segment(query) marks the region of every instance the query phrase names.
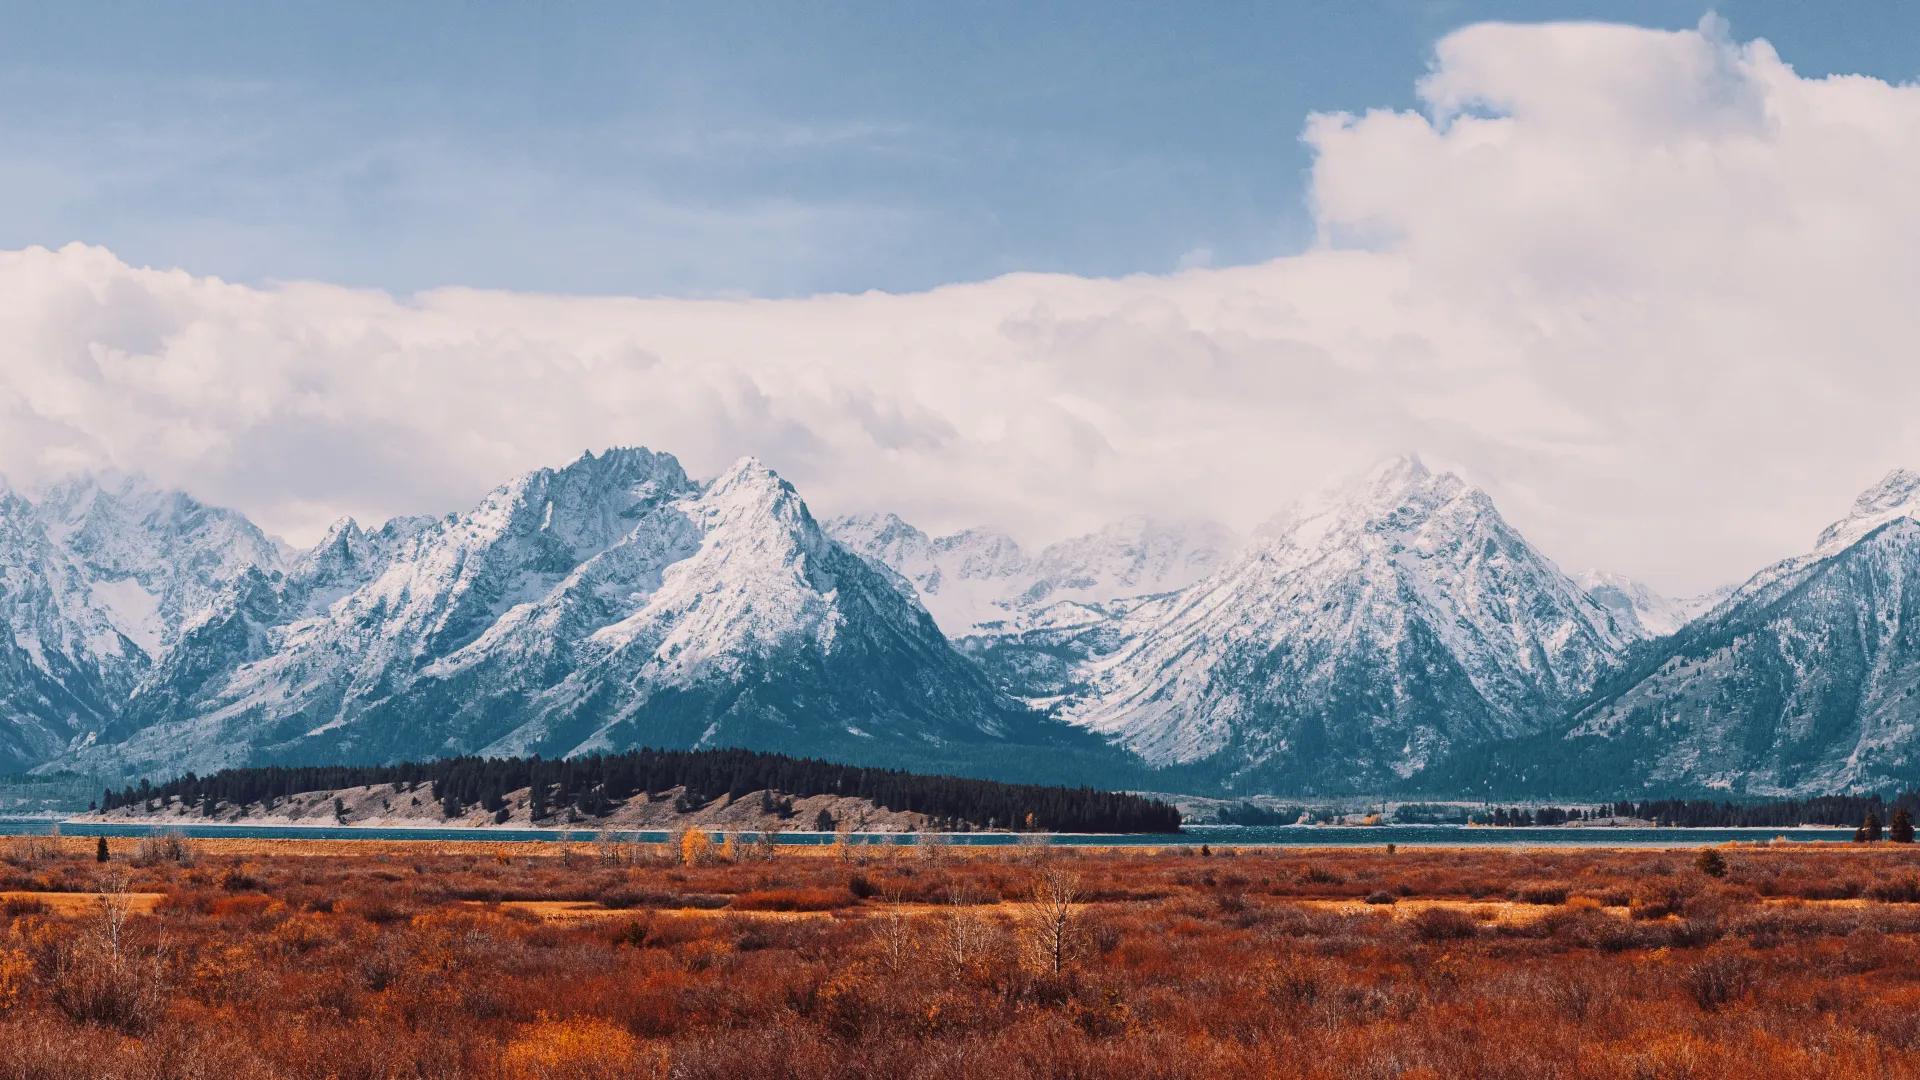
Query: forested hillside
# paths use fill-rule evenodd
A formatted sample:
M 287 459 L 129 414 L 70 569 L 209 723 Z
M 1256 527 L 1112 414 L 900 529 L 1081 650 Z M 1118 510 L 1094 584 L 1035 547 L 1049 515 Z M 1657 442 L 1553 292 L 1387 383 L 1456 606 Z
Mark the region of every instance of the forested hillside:
M 690 808 L 724 797 L 764 792 L 767 798 L 832 795 L 866 799 L 885 809 L 923 814 L 951 829 L 998 828 L 1061 832 L 1171 832 L 1179 830 L 1179 813 L 1166 803 L 1134 795 L 1092 789 L 1025 785 L 850 766 L 769 753 L 732 749 L 674 751 L 644 749 L 625 753 L 562 759 L 466 757 L 378 766 L 261 767 L 224 770 L 204 777 L 190 773 L 171 781 L 104 792 L 102 811 L 173 800 L 213 813 L 215 807 L 268 804 L 307 792 L 390 784 L 415 789 L 426 786 L 451 818 L 476 805 L 492 810 L 504 809 L 508 793 L 528 789 L 537 820 L 572 810 L 577 817 L 600 818 L 630 799 L 684 789 L 678 797 Z

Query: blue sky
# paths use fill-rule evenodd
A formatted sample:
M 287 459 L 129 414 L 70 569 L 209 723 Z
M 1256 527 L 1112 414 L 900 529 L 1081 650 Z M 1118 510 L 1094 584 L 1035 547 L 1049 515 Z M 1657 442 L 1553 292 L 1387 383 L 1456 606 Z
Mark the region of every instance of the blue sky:
M 1028 4 L 982 2 L 859 4 L 6 4 L 0 20 L 0 249 L 86 240 L 139 265 L 178 266 L 243 282 L 314 279 L 404 292 L 450 284 L 589 294 L 792 296 L 824 291 L 913 290 L 1025 269 L 1106 275 L 1249 263 L 1300 250 L 1312 240 L 1301 127 L 1310 112 L 1409 106 L 1436 38 L 1476 20 L 1602 17 L 1673 29 L 1694 25 L 1706 9 L 1696 3 Z M 1847 70 L 1901 82 L 1915 77 L 1920 6 L 1721 3 L 1738 38 L 1769 38 L 1804 76 Z

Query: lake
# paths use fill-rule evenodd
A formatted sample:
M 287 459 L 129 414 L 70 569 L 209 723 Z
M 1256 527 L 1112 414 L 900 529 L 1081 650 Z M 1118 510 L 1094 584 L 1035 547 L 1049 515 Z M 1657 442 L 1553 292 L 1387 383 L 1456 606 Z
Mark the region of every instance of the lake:
M 1177 834 L 1042 834 L 1049 844 L 1065 846 L 1271 846 L 1275 847 L 1430 846 L 1684 847 L 1782 839 L 1792 842 L 1851 840 L 1852 828 L 1769 828 L 1535 827 L 1492 828 L 1449 825 L 1409 825 L 1341 827 L 1295 826 L 1192 826 Z M 187 837 L 352 840 L 588 841 L 601 835 L 596 830 L 260 826 L 192 824 L 139 825 L 54 823 L 44 820 L 0 819 L 0 835 L 45 835 L 57 828 L 63 835 L 133 837 L 171 831 Z M 970 846 L 1014 846 L 1031 837 L 1004 833 L 942 834 L 952 844 Z M 833 843 L 834 834 L 803 832 L 774 833 L 776 844 L 819 845 Z M 914 834 L 854 833 L 849 840 L 865 844 L 914 844 Z M 615 834 L 620 840 L 657 843 L 670 839 L 667 831 L 623 831 Z

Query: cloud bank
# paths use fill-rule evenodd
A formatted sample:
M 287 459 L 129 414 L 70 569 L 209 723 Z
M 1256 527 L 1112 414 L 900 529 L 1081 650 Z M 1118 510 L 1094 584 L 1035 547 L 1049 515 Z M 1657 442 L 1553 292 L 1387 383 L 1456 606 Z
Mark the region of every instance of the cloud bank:
M 1411 447 L 1487 486 L 1515 521 L 1565 565 L 1615 568 L 1679 591 L 1717 584 L 1799 548 L 1885 469 L 1920 457 L 1920 88 L 1859 77 L 1802 79 L 1764 41 L 1739 42 L 1714 21 L 1681 33 L 1599 24 L 1474 25 L 1441 39 L 1419 91 L 1424 110 L 1309 117 L 1317 246 L 1261 265 L 1114 279 L 1022 274 L 913 294 L 832 295 L 781 301 L 587 298 L 445 289 L 404 297 L 304 282 L 260 288 L 125 264 L 105 249 L 79 246 L 0 253 L 0 470 L 19 483 L 80 467 L 130 468 L 244 510 L 293 539 L 310 538 L 332 517 L 453 509 L 509 474 L 614 443 L 673 450 L 697 473 L 754 452 L 795 481 L 821 511 L 891 508 L 932 528 L 994 523 L 1030 540 L 1052 539 L 1128 512 L 1215 516 L 1244 529 L 1333 474 Z

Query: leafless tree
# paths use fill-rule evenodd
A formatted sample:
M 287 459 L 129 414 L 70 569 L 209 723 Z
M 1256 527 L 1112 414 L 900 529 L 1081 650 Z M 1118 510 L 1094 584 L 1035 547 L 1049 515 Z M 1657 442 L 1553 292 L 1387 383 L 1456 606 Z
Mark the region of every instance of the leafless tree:
M 923 832 L 916 836 L 917 852 L 922 860 L 933 866 L 940 866 L 945 864 L 951 856 L 952 841 L 946 834 L 937 832 Z
M 996 935 L 994 923 L 978 910 L 978 897 L 962 885 L 950 883 L 947 893 L 949 913 L 945 916 L 940 948 L 945 965 L 952 977 L 959 978 L 983 960 L 992 949 Z
M 883 891 L 882 895 L 886 906 L 884 911 L 871 920 L 880 947 L 882 964 L 890 971 L 896 972 L 903 969 L 916 947 L 915 934 L 911 918 L 903 908 L 903 894 L 900 885 L 890 883 Z
M 1059 864 L 1045 864 L 1037 870 L 1022 917 L 1029 954 L 1037 967 L 1059 974 L 1069 967 L 1080 951 L 1082 932 L 1078 907 L 1079 887 L 1077 875 Z
M 774 830 L 770 828 L 763 828 L 755 834 L 755 839 L 751 847 L 751 857 L 761 861 L 772 861 L 777 854 Z
M 1018 857 L 1025 861 L 1040 863 L 1046 862 L 1053 854 L 1051 839 L 1047 835 L 1039 833 L 1026 833 L 1018 836 L 1016 843 Z
M 161 830 L 142 838 L 137 846 L 134 861 L 137 865 L 148 866 L 169 862 L 184 866 L 191 866 L 195 860 L 194 848 L 181 833 L 171 830 Z
M 150 1030 L 163 1012 L 168 994 L 164 945 L 133 946 L 128 933 L 133 907 L 125 873 L 117 867 L 101 877 L 101 892 L 94 915 L 81 934 L 57 944 L 51 958 L 50 1000 L 76 1021 L 103 1025 L 136 1035 Z

